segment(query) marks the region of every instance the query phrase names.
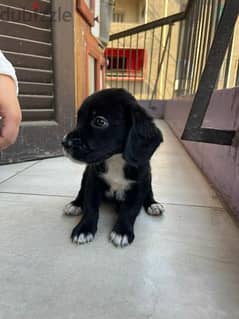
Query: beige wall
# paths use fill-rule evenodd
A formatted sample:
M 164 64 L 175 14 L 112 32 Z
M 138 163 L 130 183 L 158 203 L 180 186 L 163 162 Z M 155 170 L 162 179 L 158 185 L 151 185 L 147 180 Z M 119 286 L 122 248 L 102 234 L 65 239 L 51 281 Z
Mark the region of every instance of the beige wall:
M 146 23 L 160 18 L 180 12 L 184 10 L 188 1 L 189 0 L 130 0 L 132 1 L 126 0 L 115 0 L 115 12 L 123 12 L 125 17 L 124 23 L 112 23 L 111 33 L 115 33 L 136 26 L 136 25 Z M 146 16 L 142 17 L 142 13 L 145 6 L 145 15 Z
M 142 7 L 142 3 L 143 4 L 146 2 L 143 0 L 116 0 L 115 3 L 115 11 L 119 11 L 124 13 L 124 22 L 127 23 L 139 23 L 140 21 L 140 15 Z
M 186 5 L 188 1 L 189 0 L 148 0 L 147 11 L 147 22 L 161 18 L 167 16 L 183 11 L 184 11 Z
M 145 0 L 116 0 L 115 3 L 115 12 L 123 13 L 124 17 L 124 22 L 122 23 L 112 23 L 110 32 L 111 34 L 119 32 L 134 27 L 139 24 L 145 23 L 145 16 L 142 17 L 143 8 L 147 5 Z

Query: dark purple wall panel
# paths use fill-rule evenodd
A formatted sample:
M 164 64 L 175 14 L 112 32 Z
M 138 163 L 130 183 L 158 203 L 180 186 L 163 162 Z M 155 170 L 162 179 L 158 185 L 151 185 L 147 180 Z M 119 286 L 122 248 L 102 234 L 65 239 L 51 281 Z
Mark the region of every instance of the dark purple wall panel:
M 139 104 L 147 111 L 147 113 L 151 115 L 152 117 L 162 119 L 164 116 L 165 111 L 165 107 L 167 102 L 166 100 L 154 100 L 151 102 L 151 106 L 149 100 L 139 100 Z M 150 108 L 149 106 L 150 104 Z
M 227 203 L 239 218 L 239 145 L 229 146 L 224 146 L 192 142 L 183 142 L 189 153 L 222 196 Z M 225 90 L 215 91 L 211 99 L 209 107 L 202 127 L 220 129 L 232 129 L 239 130 L 239 88 L 235 88 Z M 180 138 L 184 128 L 191 106 L 192 98 L 185 97 L 175 100 L 171 100 L 167 102 L 165 110 L 165 119 L 177 136 Z

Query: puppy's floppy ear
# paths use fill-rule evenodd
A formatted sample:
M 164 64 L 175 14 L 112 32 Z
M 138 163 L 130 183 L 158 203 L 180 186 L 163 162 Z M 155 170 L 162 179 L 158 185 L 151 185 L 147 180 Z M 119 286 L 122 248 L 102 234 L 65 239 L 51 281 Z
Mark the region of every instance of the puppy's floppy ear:
M 162 135 L 160 131 L 153 122 L 153 119 L 145 112 L 143 108 L 138 105 L 136 101 L 129 106 L 131 109 L 132 126 L 129 133 L 125 148 L 123 154 L 124 159 L 131 165 L 136 166 L 136 167 L 144 164 L 149 161 L 154 152 L 163 140 Z

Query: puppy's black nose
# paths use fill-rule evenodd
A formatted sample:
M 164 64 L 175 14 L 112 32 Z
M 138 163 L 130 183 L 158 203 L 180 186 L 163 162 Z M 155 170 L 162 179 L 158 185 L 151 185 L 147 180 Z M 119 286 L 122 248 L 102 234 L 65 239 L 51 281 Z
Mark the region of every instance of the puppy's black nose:
M 70 140 L 66 134 L 63 138 L 62 143 L 63 147 L 67 149 L 71 148 L 73 143 L 72 144 L 71 138 Z

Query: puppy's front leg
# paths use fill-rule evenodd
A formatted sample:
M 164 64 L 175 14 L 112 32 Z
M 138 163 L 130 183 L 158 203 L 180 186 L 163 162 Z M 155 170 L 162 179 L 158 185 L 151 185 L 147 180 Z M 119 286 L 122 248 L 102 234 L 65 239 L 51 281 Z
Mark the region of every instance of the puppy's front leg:
M 123 247 L 127 246 L 133 242 L 135 236 L 134 235 L 134 224 L 142 206 L 142 205 L 141 201 L 136 201 L 132 203 L 130 199 L 130 201 L 126 199 L 120 206 L 119 215 L 118 219 L 110 235 L 110 239 L 113 244 L 117 247 Z
M 82 244 L 87 243 L 93 241 L 97 230 L 97 226 L 99 214 L 99 207 L 101 199 L 101 192 L 98 190 L 100 189 L 96 184 L 93 186 L 88 186 L 89 183 L 86 183 L 84 198 L 83 209 L 83 216 L 79 224 L 73 229 L 71 237 L 72 241 L 77 244 Z
M 72 241 L 77 244 L 82 244 L 87 243 L 93 241 L 94 238 L 97 230 L 97 226 L 99 214 L 99 209 L 98 207 L 89 205 L 90 206 L 85 205 L 87 206 L 84 206 L 84 214 L 79 224 L 73 229 L 71 237 Z

